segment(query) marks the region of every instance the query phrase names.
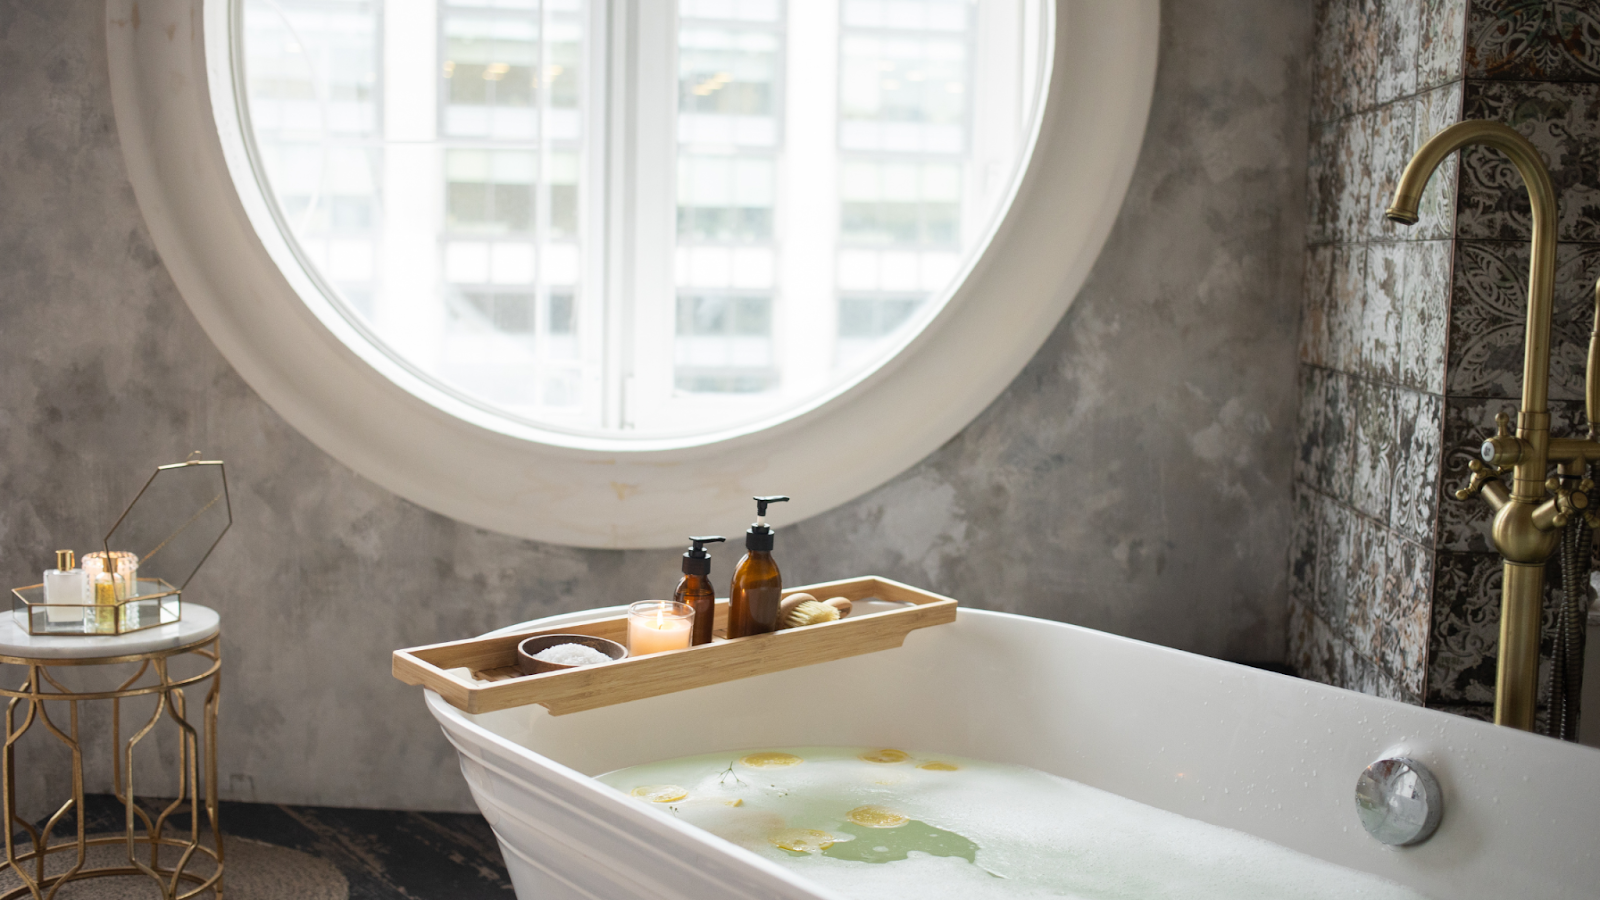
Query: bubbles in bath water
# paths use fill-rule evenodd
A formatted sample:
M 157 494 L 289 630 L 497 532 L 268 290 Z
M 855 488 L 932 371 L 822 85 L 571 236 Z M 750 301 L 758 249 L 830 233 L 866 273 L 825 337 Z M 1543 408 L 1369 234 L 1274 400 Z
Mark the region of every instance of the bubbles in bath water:
M 1424 900 L 1420 894 L 1374 876 L 1332 865 L 1252 836 L 1203 823 L 1033 769 L 914 751 L 852 747 L 767 748 L 702 755 L 648 764 L 599 776 L 601 782 L 634 795 L 676 785 L 682 799 L 666 807 L 641 796 L 647 806 L 750 850 L 844 896 L 875 900 L 975 900 L 1059 897 L 1099 900 L 1160 897 L 1196 900 Z M 788 759 L 787 765 L 749 762 Z

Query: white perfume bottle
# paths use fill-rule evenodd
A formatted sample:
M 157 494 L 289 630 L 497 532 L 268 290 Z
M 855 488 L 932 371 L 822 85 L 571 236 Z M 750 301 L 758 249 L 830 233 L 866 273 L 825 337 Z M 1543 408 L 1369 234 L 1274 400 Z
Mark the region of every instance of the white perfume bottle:
M 49 626 L 82 626 L 85 611 L 83 607 L 93 602 L 88 578 L 83 570 L 76 567 L 74 551 L 59 549 L 56 553 L 56 568 L 44 571 L 44 589 L 46 619 Z

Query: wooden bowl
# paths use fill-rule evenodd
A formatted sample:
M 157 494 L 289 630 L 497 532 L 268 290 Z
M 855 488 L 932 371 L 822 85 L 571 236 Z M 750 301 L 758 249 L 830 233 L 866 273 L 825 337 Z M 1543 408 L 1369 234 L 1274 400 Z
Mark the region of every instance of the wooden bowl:
M 617 642 L 602 638 L 575 634 L 553 634 L 531 637 L 518 644 L 517 651 L 518 665 L 522 672 L 529 675 L 585 667 L 559 664 L 541 661 L 533 658 L 547 648 L 563 644 L 577 644 L 593 648 L 610 657 L 613 662 L 628 657 L 627 648 Z

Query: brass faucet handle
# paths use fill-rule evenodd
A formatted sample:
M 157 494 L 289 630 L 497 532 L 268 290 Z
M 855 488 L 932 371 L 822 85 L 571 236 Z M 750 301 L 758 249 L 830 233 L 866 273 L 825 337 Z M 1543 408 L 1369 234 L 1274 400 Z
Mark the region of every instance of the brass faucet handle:
M 1575 488 L 1565 487 L 1561 478 L 1551 477 L 1546 481 L 1545 486 L 1555 500 L 1556 513 L 1550 523 L 1557 528 L 1566 526 L 1575 515 L 1582 515 L 1593 524 L 1592 519 L 1593 514 L 1588 512 L 1589 502 L 1588 492 L 1593 488 L 1593 482 L 1586 478 Z
M 1496 435 L 1484 441 L 1480 449 L 1480 455 L 1483 461 L 1502 470 L 1513 466 L 1522 461 L 1528 449 L 1526 443 L 1512 432 L 1510 415 L 1503 411 L 1496 415 Z
M 1481 491 L 1488 482 L 1495 480 L 1502 470 L 1479 460 L 1474 459 L 1469 462 L 1469 468 L 1471 472 L 1471 478 L 1467 486 L 1454 492 L 1457 500 L 1466 500 Z

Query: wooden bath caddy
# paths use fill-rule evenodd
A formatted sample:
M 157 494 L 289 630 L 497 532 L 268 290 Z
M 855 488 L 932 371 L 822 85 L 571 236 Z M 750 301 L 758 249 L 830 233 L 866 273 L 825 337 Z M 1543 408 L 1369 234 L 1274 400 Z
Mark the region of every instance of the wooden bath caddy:
M 710 644 L 630 658 L 612 663 L 524 676 L 517 667 L 516 646 L 528 637 L 546 634 L 581 634 L 627 643 L 626 615 L 580 623 L 410 648 L 393 652 L 392 672 L 399 681 L 433 689 L 450 704 L 472 714 L 540 703 L 556 716 L 901 646 L 909 631 L 955 621 L 957 601 L 880 577 L 864 577 L 791 588 L 784 595 L 804 591 L 821 599 L 842 596 L 856 602 L 872 598 L 909 604 L 893 610 L 855 614 L 837 621 L 731 640 L 719 638 Z M 716 601 L 715 634 L 726 633 L 727 600 Z M 470 682 L 445 671 L 459 666 L 471 670 L 476 679 Z

